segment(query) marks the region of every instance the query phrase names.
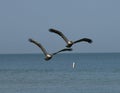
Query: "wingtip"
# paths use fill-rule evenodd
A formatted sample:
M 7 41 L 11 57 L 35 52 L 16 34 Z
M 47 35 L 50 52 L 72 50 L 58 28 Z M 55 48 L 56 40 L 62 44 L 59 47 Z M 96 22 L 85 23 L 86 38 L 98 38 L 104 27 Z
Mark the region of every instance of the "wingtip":
M 83 38 L 83 40 L 87 41 L 88 43 L 92 43 L 93 42 L 92 39 L 87 38 Z
M 89 42 L 90 43 L 94 42 L 90 39 Z
M 34 40 L 31 38 L 29 38 L 28 41 L 31 42 Z
M 48 30 L 51 32 L 56 30 L 52 28 L 51 28 Z

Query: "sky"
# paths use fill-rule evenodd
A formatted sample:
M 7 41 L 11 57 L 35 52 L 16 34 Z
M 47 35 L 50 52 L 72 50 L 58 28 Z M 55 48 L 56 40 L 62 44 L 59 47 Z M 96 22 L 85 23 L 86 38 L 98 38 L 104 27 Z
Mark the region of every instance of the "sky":
M 0 54 L 4 54 L 25 53 L 41 53 L 41 51 L 38 47 L 34 45 L 29 42 L 28 41 L 29 38 L 32 38 L 39 42 L 45 47 L 47 51 L 51 53 L 59 50 L 60 49 L 64 48 L 66 44 L 65 43 L 59 36 L 49 32 L 48 29 L 53 28 L 58 30 L 64 33 L 67 37 L 69 39 L 74 41 L 85 37 L 89 38 L 93 40 L 93 44 L 90 44 L 83 42 L 74 45 L 73 48 L 73 52 L 86 53 L 107 52 L 120 52 L 120 15 L 120 0 L 0 0 Z

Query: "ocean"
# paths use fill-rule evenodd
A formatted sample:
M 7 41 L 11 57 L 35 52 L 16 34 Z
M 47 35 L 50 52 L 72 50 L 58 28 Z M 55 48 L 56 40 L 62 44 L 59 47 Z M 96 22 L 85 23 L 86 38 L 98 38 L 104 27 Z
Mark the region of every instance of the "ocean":
M 72 54 L 62 53 L 64 54 L 59 54 L 54 56 L 50 61 L 45 61 L 44 59 L 44 55 L 42 54 L 0 54 L 0 93 L 120 93 L 120 53 L 70 53 Z M 73 62 L 75 63 L 75 67 L 73 69 Z

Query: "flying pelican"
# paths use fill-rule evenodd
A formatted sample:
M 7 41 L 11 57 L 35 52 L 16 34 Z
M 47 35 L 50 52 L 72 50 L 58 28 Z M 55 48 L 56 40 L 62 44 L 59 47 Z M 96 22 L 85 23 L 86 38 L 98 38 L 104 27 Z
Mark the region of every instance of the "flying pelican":
M 34 40 L 30 38 L 29 40 L 30 42 L 35 44 L 36 45 L 41 49 L 45 56 L 45 58 L 44 58 L 46 61 L 51 59 L 53 56 L 54 55 L 55 55 L 60 52 L 67 51 L 72 51 L 72 48 L 65 48 L 61 50 L 60 50 L 57 52 L 50 54 L 46 51 L 46 50 L 41 44 Z
M 92 43 L 92 40 L 88 38 L 84 38 L 74 41 L 72 41 L 68 40 L 66 36 L 61 32 L 57 30 L 51 28 L 50 30 L 49 28 L 49 31 L 57 34 L 62 37 L 65 42 L 67 43 L 66 47 L 71 47 L 73 44 L 84 41 L 85 42 Z

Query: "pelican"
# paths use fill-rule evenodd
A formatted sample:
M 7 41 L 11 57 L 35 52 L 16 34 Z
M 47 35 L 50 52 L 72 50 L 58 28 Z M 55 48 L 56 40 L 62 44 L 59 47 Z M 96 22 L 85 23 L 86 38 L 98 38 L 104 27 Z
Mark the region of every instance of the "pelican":
M 68 44 L 65 46 L 70 48 L 72 45 L 77 43 L 80 42 L 84 41 L 85 42 L 92 43 L 92 40 L 88 38 L 84 38 L 74 41 L 72 41 L 68 40 L 66 36 L 61 32 L 57 30 L 51 28 L 50 30 L 49 28 L 49 31 L 57 34 L 62 37 L 65 42 Z
M 53 56 L 54 55 L 58 54 L 59 52 L 68 51 L 72 51 L 72 48 L 66 48 L 62 49 L 57 52 L 51 54 L 46 51 L 46 50 L 41 44 L 34 40 L 30 38 L 29 41 L 29 42 L 33 43 L 39 47 L 42 51 L 44 53 L 45 57 L 44 59 L 47 61 L 51 59 Z

